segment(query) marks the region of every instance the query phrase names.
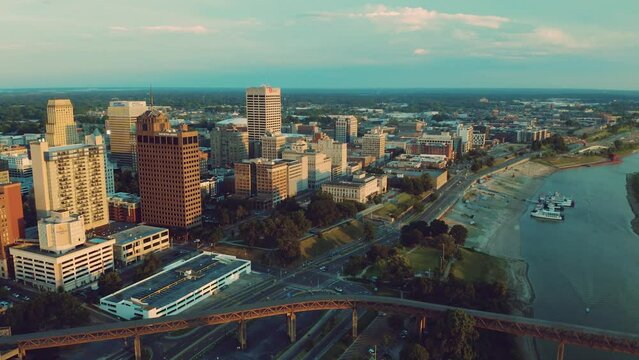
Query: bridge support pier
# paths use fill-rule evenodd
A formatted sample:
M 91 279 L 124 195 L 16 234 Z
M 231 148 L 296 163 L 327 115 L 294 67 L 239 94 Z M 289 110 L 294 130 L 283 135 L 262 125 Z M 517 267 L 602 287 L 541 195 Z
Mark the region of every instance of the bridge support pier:
M 562 342 L 561 341 L 558 345 L 557 350 L 557 355 L 556 359 L 559 360 L 563 360 L 564 358 L 565 344 Z
M 19 350 L 18 351 L 17 355 L 19 360 L 26 360 L 26 350 L 22 347 L 19 346 L 17 350 Z
M 238 328 L 238 339 L 240 346 L 241 349 L 244 350 L 247 348 L 247 340 L 246 321 L 244 320 L 240 320 Z
M 426 317 L 424 316 L 420 316 L 417 320 L 417 324 L 418 338 L 420 343 L 424 342 L 423 341 L 423 335 L 426 328 Z
M 296 315 L 294 312 L 290 312 L 292 313 L 287 314 L 287 325 L 288 335 L 291 343 L 294 343 L 296 340 Z
M 358 330 L 358 317 L 356 308 L 353 308 L 352 313 L 352 335 L 353 339 L 357 338 Z
M 141 340 L 139 335 L 136 335 L 134 338 L 134 350 L 135 360 L 142 360 L 142 351 Z

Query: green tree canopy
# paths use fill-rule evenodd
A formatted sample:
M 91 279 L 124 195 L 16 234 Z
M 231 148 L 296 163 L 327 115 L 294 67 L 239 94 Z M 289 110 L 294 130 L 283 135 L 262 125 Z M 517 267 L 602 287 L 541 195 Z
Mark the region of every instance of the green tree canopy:
M 102 274 L 98 279 L 99 293 L 102 297 L 122 289 L 122 280 L 120 276 L 117 272 L 113 271 L 109 271 Z
M 429 343 L 434 352 L 438 354 L 440 358 L 448 359 L 471 360 L 476 357 L 475 347 L 475 343 L 478 339 L 479 335 L 475 327 L 475 320 L 468 314 L 461 310 L 448 310 L 444 317 L 436 322 L 429 338 Z
M 410 343 L 405 345 L 402 349 L 400 353 L 400 358 L 403 360 L 429 360 L 430 356 L 428 350 L 423 346 L 419 344 L 415 343 Z

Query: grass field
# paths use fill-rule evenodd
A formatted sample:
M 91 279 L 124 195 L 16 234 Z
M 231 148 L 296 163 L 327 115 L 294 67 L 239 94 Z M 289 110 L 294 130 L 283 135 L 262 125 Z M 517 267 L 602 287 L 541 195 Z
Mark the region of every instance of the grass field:
M 412 195 L 404 192 L 398 194 L 392 199 L 390 201 L 386 202 L 384 206 L 373 213 L 374 215 L 382 217 L 389 218 L 392 216 L 396 218 L 403 212 L 408 208 L 413 205 L 420 201 L 427 195 L 426 193 L 419 195 Z
M 406 257 L 415 272 L 422 272 L 430 269 L 434 271 L 439 268 L 439 260 L 441 252 L 435 248 L 419 246 L 409 250 L 402 250 L 402 254 Z
M 480 281 L 489 282 L 501 282 L 506 283 L 506 270 L 507 262 L 502 259 L 485 254 L 462 248 L 461 250 L 462 260 L 455 262 L 452 267 L 451 272 L 451 276 L 463 280 L 470 282 L 476 282 Z
M 441 254 L 439 250 L 434 248 L 422 246 L 418 246 L 411 249 L 401 249 L 399 253 L 406 258 L 415 273 L 421 273 L 427 270 L 436 271 L 439 267 L 439 258 Z M 364 278 L 368 278 L 379 275 L 379 270 L 376 265 L 371 265 L 363 275 Z
M 331 229 L 322 233 L 321 236 L 316 235 L 302 240 L 300 245 L 302 257 L 307 258 L 313 258 L 340 246 L 351 242 L 363 236 L 364 224 L 357 220 L 351 220 L 351 221 L 340 226 Z

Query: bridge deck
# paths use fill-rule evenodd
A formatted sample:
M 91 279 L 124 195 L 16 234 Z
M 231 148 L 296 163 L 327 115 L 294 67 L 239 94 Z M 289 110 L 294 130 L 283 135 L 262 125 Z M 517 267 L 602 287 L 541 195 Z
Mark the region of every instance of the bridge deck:
M 349 296 L 345 295 L 325 296 L 318 296 L 293 299 L 276 300 L 220 309 L 194 314 L 170 316 L 161 318 L 113 323 L 51 331 L 4 337 L 0 337 L 0 345 L 7 344 L 17 345 L 25 350 L 77 344 L 165 332 L 206 325 L 213 325 L 307 311 L 364 308 L 394 313 L 432 317 L 439 317 L 446 311 L 460 308 L 442 305 L 395 298 L 374 296 Z M 639 335 L 631 334 L 543 320 L 466 309 L 462 309 L 475 319 L 477 327 L 520 336 L 531 336 L 536 338 L 610 351 L 639 355 Z

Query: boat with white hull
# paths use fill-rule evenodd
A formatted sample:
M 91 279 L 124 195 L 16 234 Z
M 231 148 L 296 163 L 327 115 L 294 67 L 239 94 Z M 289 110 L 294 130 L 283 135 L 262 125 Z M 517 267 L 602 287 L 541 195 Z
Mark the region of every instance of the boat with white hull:
M 558 211 L 544 208 L 538 209 L 540 208 L 535 208 L 531 213 L 531 217 L 548 220 L 563 221 L 565 216 Z

